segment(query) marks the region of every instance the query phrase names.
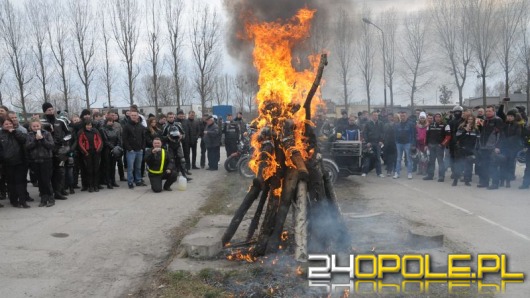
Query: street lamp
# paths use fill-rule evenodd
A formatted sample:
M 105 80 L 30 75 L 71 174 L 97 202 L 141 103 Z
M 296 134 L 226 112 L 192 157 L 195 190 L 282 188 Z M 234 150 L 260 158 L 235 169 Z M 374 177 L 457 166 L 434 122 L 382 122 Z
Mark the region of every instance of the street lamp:
M 373 26 L 379 30 L 382 34 L 382 38 L 383 44 L 382 48 L 383 54 L 383 67 L 384 87 L 384 104 L 385 110 L 387 107 L 387 95 L 386 84 L 387 86 L 386 79 L 386 56 L 385 43 L 386 45 L 384 31 L 378 26 L 376 25 L 366 18 L 362 18 L 362 21 L 367 24 Z M 391 104 L 391 109 L 393 109 L 393 101 Z

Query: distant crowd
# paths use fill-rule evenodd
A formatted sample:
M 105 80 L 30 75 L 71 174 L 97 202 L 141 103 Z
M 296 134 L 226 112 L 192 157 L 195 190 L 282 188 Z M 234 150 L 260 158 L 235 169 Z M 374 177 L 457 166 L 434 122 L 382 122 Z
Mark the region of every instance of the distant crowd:
M 341 140 L 362 140 L 365 152 L 362 163 L 362 177 L 367 176 L 372 169 L 380 177 L 400 178 L 403 172 L 408 179 L 413 179 L 413 173 L 422 176 L 422 180 L 434 180 L 436 170 L 438 183 L 446 180 L 446 173 L 450 168 L 453 187 L 461 181 L 467 186 L 471 186 L 473 174 L 478 175 L 477 187 L 493 190 L 503 187 L 509 188 L 514 180 L 517 160 L 524 162 L 526 167 L 519 189 L 530 189 L 530 128 L 525 107 L 519 107 L 506 111 L 504 100 L 497 107 L 492 105 L 470 109 L 465 109 L 457 105 L 448 114 L 434 113 L 417 109 L 411 116 L 405 111 L 390 114 L 385 111 L 363 112 L 357 115 L 348 115 L 347 111 L 342 111 L 342 117 L 334 121 L 327 120 L 323 115 L 317 115 L 316 130 L 319 137 L 330 141 Z M 386 176 L 383 172 L 382 162 L 385 162 Z M 403 157 L 406 169 L 402 171 Z
M 8 110 L 6 106 L 0 106 L 0 200 L 8 199 L 13 207 L 30 208 L 29 202 L 33 201 L 27 190 L 28 182 L 38 188 L 40 200 L 38 207 L 50 207 L 55 205 L 56 200 L 66 200 L 67 196 L 75 194 L 76 190 L 91 192 L 99 192 L 102 188 L 112 189 L 120 186 L 116 180 L 127 182 L 129 189 L 147 186 L 145 179 L 146 175 L 154 192 L 171 191 L 171 187 L 179 176 L 188 181 L 192 180 L 191 170 L 203 169 L 217 171 L 220 158 L 221 137 L 224 133 L 224 140 L 228 156 L 235 152 L 244 127 L 242 114 L 238 113 L 234 120 L 230 114 L 225 121 L 213 115 L 204 114 L 201 119 L 196 119 L 194 110 L 186 114 L 181 110 L 157 117 L 140 115 L 137 105 L 131 106 L 122 119 L 114 110 L 85 109 L 78 115 L 69 116 L 63 113 L 57 113 L 52 104 L 47 102 L 42 105 L 43 116 L 36 114 L 26 123 L 20 123 L 16 113 Z

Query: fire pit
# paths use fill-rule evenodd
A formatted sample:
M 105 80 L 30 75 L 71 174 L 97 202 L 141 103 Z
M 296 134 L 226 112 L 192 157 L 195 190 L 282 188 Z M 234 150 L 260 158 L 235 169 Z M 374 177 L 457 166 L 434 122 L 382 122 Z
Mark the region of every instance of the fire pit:
M 336 243 L 350 243 L 342 239 L 348 235 L 336 198 L 332 183 L 328 173 L 324 170 L 311 120 L 312 109 L 315 110 L 320 103 L 312 100 L 319 88 L 324 68 L 327 64 L 327 54 L 309 57 L 314 69 L 297 72 L 292 65 L 292 47 L 308 36 L 314 10 L 302 9 L 287 23 L 282 25 L 278 22 L 250 23 L 246 26 L 248 36 L 254 40 L 254 64 L 259 72 L 259 90 L 257 97 L 259 108 L 259 115 L 255 120 L 258 132 L 253 136 L 251 143 L 255 150 L 250 163 L 250 167 L 256 175 L 244 199 L 223 236 L 222 241 L 225 247 L 233 246 L 230 242 L 247 212 L 254 202 L 259 199 L 259 203 L 247 233 L 246 244 L 253 244 L 248 254 L 241 254 L 239 258 L 249 260 L 267 253 L 274 253 L 279 249 L 286 219 L 292 205 L 295 212 L 295 258 L 300 261 L 306 260 L 308 252 L 308 244 L 315 250 L 322 250 L 332 246 Z M 265 207 L 265 212 L 259 233 L 254 240 L 254 235 Z M 332 222 L 333 231 L 323 231 L 322 226 Z M 306 88 L 312 85 L 308 92 Z

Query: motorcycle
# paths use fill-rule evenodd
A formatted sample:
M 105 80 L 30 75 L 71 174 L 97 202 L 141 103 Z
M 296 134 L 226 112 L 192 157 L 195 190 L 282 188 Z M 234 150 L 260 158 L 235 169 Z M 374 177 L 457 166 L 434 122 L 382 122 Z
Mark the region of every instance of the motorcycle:
M 238 144 L 238 150 L 230 155 L 226 160 L 224 164 L 224 167 L 227 172 L 234 172 L 238 170 L 238 164 L 242 156 L 248 155 L 250 152 L 250 140 L 248 137 L 244 137 Z

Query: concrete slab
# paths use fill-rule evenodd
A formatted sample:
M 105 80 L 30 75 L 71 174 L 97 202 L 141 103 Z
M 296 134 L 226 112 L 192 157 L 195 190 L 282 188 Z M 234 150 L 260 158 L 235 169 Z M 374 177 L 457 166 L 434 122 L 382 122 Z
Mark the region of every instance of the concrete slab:
M 217 227 L 215 228 L 226 228 L 228 227 L 233 216 L 229 215 L 209 215 L 200 219 L 200 220 L 196 225 L 195 227 L 198 228 Z
M 221 238 L 225 230 L 224 228 L 199 228 L 187 235 L 182 239 L 181 244 L 186 251 L 188 256 L 192 258 L 201 259 L 205 259 L 212 258 L 218 255 L 222 248 Z

